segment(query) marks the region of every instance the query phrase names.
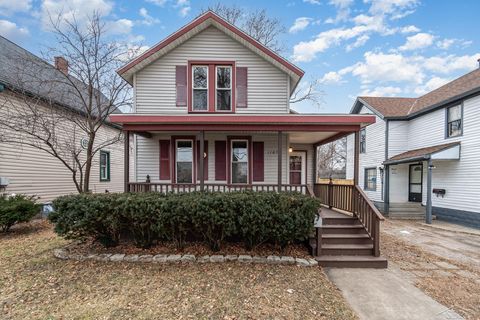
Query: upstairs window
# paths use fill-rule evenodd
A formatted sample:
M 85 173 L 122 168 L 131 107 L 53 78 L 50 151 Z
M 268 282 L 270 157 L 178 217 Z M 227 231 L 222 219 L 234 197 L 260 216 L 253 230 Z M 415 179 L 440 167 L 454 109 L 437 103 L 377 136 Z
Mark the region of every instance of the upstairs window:
M 193 73 L 192 85 L 193 91 L 192 98 L 193 96 L 192 106 L 193 111 L 208 111 L 208 84 L 209 86 L 208 79 L 208 66 L 193 66 L 192 75 Z
M 447 133 L 447 137 L 453 137 L 458 136 L 462 134 L 462 105 L 456 105 L 458 106 L 454 106 L 447 108 L 447 128 L 446 126 Z
M 217 66 L 216 69 L 216 110 L 221 111 L 231 111 L 232 101 L 232 91 L 231 78 L 232 70 L 231 66 Z
M 366 151 L 366 129 L 364 128 L 359 131 L 359 153 L 365 153 Z

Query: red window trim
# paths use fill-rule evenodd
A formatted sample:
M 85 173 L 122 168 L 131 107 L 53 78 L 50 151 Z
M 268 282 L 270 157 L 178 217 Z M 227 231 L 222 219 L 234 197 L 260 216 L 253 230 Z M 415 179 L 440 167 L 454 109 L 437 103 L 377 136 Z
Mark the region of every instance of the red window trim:
M 232 158 L 232 154 L 231 141 L 234 140 L 247 140 L 248 148 L 248 179 L 247 184 L 252 184 L 252 172 L 253 166 L 252 168 L 253 155 L 252 140 L 251 136 L 227 136 L 227 149 L 228 155 L 227 160 L 227 183 L 232 185 L 231 176 Z M 243 185 L 239 183 L 238 185 Z
M 188 60 L 187 80 L 187 84 L 188 92 L 187 96 L 188 112 L 191 113 L 235 113 L 236 105 L 236 98 L 235 94 L 236 88 L 236 65 L 235 61 L 203 60 Z M 216 111 L 216 73 L 215 66 L 232 66 L 232 81 L 231 85 L 232 89 L 231 104 L 231 111 Z M 203 66 L 208 66 L 208 107 L 206 111 L 193 110 L 192 103 L 193 99 L 192 98 L 193 89 L 192 78 L 192 67 L 196 65 Z
M 197 168 L 196 145 L 197 144 L 195 136 L 171 136 L 171 159 L 173 159 L 172 163 L 171 164 L 171 182 L 175 184 L 177 183 L 176 178 L 176 141 L 179 140 L 192 140 L 193 163 L 193 169 L 192 184 L 195 184 L 197 175 L 196 174 Z

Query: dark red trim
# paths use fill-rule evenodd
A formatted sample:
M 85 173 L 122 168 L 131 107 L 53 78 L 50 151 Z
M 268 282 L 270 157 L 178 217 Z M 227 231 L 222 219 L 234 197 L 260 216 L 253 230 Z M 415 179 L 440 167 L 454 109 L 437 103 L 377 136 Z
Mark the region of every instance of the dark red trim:
M 122 67 L 117 71 L 119 74 L 123 74 L 133 67 L 160 50 L 208 20 L 211 19 L 226 28 L 251 44 L 296 74 L 300 77 L 304 76 L 304 71 L 294 65 L 283 58 L 242 31 L 232 25 L 212 12 L 207 12 L 191 22 L 172 34 L 149 50 Z
M 224 140 L 220 141 L 216 140 L 215 143 L 215 180 L 218 181 L 226 181 L 227 179 L 227 141 Z
M 328 138 L 326 138 L 315 143 L 312 145 L 315 147 L 329 143 L 335 141 L 344 137 L 350 134 L 349 132 L 340 132 Z
M 159 180 L 170 180 L 171 176 L 171 141 L 169 140 L 159 140 Z
M 252 164 L 252 181 L 257 182 L 263 182 L 264 180 L 265 164 L 265 145 L 264 141 L 253 141 L 252 144 L 252 154 L 253 152 L 252 159 L 253 159 Z
M 252 125 L 230 124 L 191 124 L 187 125 L 173 124 L 129 124 L 123 126 L 123 130 L 148 131 L 229 131 L 259 131 L 263 132 L 268 131 L 280 131 L 319 132 L 349 132 L 349 133 L 358 131 L 360 127 L 359 125 L 303 125 L 299 124 L 293 125 L 270 125 L 262 124 Z
M 188 60 L 187 81 L 187 88 L 188 92 L 187 96 L 188 112 L 191 113 L 225 113 L 223 114 L 235 113 L 236 105 L 235 95 L 236 87 L 236 65 L 235 61 L 207 60 Z M 194 110 L 192 104 L 193 98 L 192 67 L 197 65 L 200 66 L 208 66 L 208 103 L 207 110 L 204 111 Z M 231 67 L 232 72 L 231 77 L 231 111 L 216 111 L 216 66 L 227 66 Z
M 204 151 L 205 155 L 203 167 L 204 173 L 204 181 L 208 181 L 208 165 L 209 159 L 208 144 L 208 140 L 204 140 Z M 204 155 L 200 155 L 200 140 L 197 140 L 196 144 L 197 150 L 196 149 L 197 160 L 196 158 L 197 163 L 197 167 L 198 169 L 200 165 L 200 161 L 199 157 Z M 197 176 L 196 178 L 198 182 L 199 181 L 199 177 Z M 197 169 L 197 175 L 199 171 Z
M 253 156 L 252 149 L 252 140 L 251 136 L 227 136 L 227 183 L 232 185 L 231 176 L 232 153 L 231 142 L 233 140 L 247 140 L 248 148 L 248 180 L 247 184 L 251 184 L 252 182 L 252 170 L 253 168 L 252 163 L 253 159 L 252 154 Z
M 196 137 L 194 136 L 171 136 L 171 160 L 172 158 L 171 167 L 171 171 L 172 183 L 177 183 L 176 180 L 176 141 L 179 140 L 192 140 L 193 164 L 193 169 L 192 184 L 196 183 L 197 160 L 196 153 Z
M 358 125 L 375 123 L 375 115 L 303 115 L 299 114 L 277 115 L 232 115 L 228 114 L 224 115 L 209 115 L 205 114 L 199 115 L 157 115 L 113 114 L 109 116 L 111 122 L 122 124 L 180 124 L 184 125 L 189 124 L 226 124 L 268 124 L 272 125 L 279 124 L 294 124 L 313 125 L 354 124 Z

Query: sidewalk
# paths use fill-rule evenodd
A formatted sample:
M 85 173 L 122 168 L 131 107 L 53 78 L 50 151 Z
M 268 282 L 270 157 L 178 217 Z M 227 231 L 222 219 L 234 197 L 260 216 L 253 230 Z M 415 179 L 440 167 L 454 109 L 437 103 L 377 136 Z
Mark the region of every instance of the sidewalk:
M 389 262 L 389 268 L 380 270 L 378 269 L 325 269 L 327 275 L 332 282 L 340 289 L 343 295 L 351 306 L 361 319 L 376 320 L 383 320 L 387 319 L 392 320 L 456 320 L 463 319 L 461 316 L 431 298 L 413 285 L 410 275 Z

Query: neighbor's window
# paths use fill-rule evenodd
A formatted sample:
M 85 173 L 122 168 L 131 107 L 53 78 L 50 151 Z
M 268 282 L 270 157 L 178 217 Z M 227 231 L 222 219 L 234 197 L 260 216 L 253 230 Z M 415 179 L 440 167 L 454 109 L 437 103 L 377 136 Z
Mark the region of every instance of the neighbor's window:
M 192 109 L 195 111 L 208 111 L 208 66 L 193 66 L 193 82 L 192 80 L 193 86 L 193 93 L 192 97 L 193 97 Z
M 359 153 L 365 153 L 366 151 L 366 129 L 364 128 L 360 130 L 359 135 Z
M 110 181 L 110 153 L 107 151 L 100 151 L 100 181 Z
M 176 183 L 192 183 L 193 179 L 193 140 L 176 140 Z
M 231 78 L 232 68 L 229 66 L 217 66 L 216 69 L 216 110 L 221 111 L 231 111 L 232 99 L 232 93 Z
M 447 108 L 447 137 L 451 137 L 458 136 L 462 134 L 462 106 L 460 105 L 459 105 Z
M 248 183 L 248 140 L 232 140 L 231 143 L 231 148 L 232 152 L 231 159 L 232 160 L 231 167 L 231 183 Z
M 376 191 L 377 172 L 376 168 L 367 168 L 366 170 L 365 168 L 364 189 L 364 190 L 375 191 Z

